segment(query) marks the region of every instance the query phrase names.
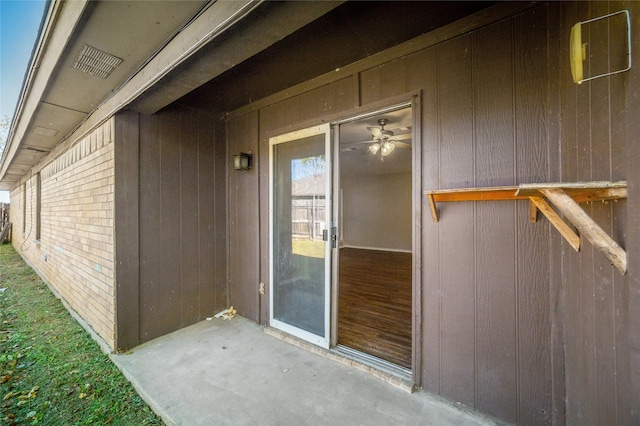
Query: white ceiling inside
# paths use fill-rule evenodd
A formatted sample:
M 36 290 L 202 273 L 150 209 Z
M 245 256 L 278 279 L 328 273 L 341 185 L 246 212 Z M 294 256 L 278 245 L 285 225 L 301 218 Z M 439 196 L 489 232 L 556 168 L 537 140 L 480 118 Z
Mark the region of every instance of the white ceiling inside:
M 412 149 L 397 148 L 381 162 L 381 154 L 373 155 L 368 151 L 369 143 L 362 143 L 373 139 L 369 127 L 380 127 L 378 120 L 383 118 L 388 120 L 384 130 L 392 130 L 395 136 L 402 135 L 402 142 L 412 145 L 410 136 L 413 130 L 412 115 L 412 108 L 404 108 L 399 110 L 372 115 L 340 125 L 340 172 L 342 178 L 361 176 L 397 173 L 411 173 L 412 167 Z

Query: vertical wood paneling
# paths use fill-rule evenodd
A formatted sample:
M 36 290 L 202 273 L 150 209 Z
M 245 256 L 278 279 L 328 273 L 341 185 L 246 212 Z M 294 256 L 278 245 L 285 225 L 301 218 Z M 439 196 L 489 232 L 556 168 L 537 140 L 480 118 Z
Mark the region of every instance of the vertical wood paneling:
M 439 257 L 439 239 L 440 225 L 432 222 L 429 206 L 426 203 L 426 198 L 422 197 L 423 206 L 422 211 L 423 237 L 422 241 L 423 253 L 423 270 L 421 279 L 423 288 L 422 312 L 423 316 L 422 381 L 423 388 L 439 395 L 441 384 L 440 363 L 441 343 L 440 345 L 441 287 Z M 437 61 L 436 48 L 431 48 L 424 55 L 422 66 L 413 68 L 413 72 L 422 76 L 426 82 L 422 98 L 422 133 L 423 137 L 422 148 L 423 162 L 422 179 L 422 189 L 439 188 L 439 146 L 437 74 Z
M 258 183 L 258 168 L 254 166 L 253 170 L 245 171 L 230 170 L 229 180 L 230 216 L 231 229 L 229 250 L 230 301 L 240 314 L 259 323 L 259 303 L 261 297 L 263 303 L 267 304 L 269 300 L 258 294 L 260 256 L 258 235 L 260 230 Z M 258 114 L 254 112 L 234 119 L 229 124 L 229 145 L 230 155 L 250 151 L 254 152 L 254 159 L 258 159 Z
M 595 369 L 595 331 L 593 297 L 594 289 L 593 274 L 594 251 L 592 245 L 585 239 L 581 240 L 581 252 L 578 257 L 578 282 L 579 296 L 568 303 L 575 303 L 575 309 L 572 314 L 577 315 L 580 320 L 578 327 L 572 335 L 573 341 L 571 347 L 579 359 L 577 385 L 576 389 L 595 389 L 596 384 Z M 581 84 L 576 91 L 576 104 L 577 108 L 576 121 L 576 147 L 577 181 L 590 181 L 593 177 L 593 148 L 591 134 L 592 106 L 590 89 L 592 84 Z M 597 418 L 597 401 L 595 392 L 582 392 L 574 393 L 577 405 L 576 420 L 582 422 Z M 580 21 L 589 19 L 591 3 L 578 3 L 577 16 Z M 590 61 L 585 61 L 585 75 L 591 75 Z M 592 206 L 584 205 L 584 210 L 592 217 Z
M 439 249 L 440 253 L 440 277 L 442 281 L 441 342 L 441 394 L 470 406 L 475 407 L 475 301 L 476 295 L 474 262 L 475 264 L 473 229 L 474 207 L 468 203 L 457 203 L 441 207 L 441 214 L 448 219 L 440 221 Z M 438 48 L 438 83 L 440 147 L 440 177 L 447 187 L 474 187 L 472 102 L 473 88 L 471 68 L 471 36 L 462 36 Z
M 638 399 L 640 392 L 640 260 L 640 198 L 640 174 L 637 169 L 640 162 L 640 145 L 637 137 L 640 133 L 640 97 L 636 95 L 640 89 L 640 67 L 634 65 L 627 75 L 611 79 L 617 82 L 623 81 L 626 90 L 624 123 L 625 131 L 624 150 L 626 157 L 626 166 L 629 192 L 626 209 L 627 218 L 626 227 L 627 234 L 626 243 L 627 254 L 630 261 L 626 279 L 617 281 L 616 294 L 616 360 L 618 384 L 617 393 L 619 399 L 618 418 L 619 424 L 640 424 L 640 413 Z M 624 8 L 629 9 L 632 18 L 631 27 L 636 29 L 640 28 L 640 3 L 633 1 L 624 1 Z M 640 52 L 640 37 L 633 36 L 632 52 Z
M 269 121 L 263 116 L 263 111 L 256 114 L 258 119 L 259 162 L 264 165 L 260 168 L 259 181 L 259 189 L 261 196 L 260 204 L 259 208 L 262 225 L 260 229 L 260 269 L 259 273 L 261 282 L 265 283 L 265 295 L 262 295 L 259 316 L 261 324 L 269 324 L 270 309 L 269 304 L 271 287 L 270 266 L 270 248 L 269 233 L 271 228 L 269 207 L 270 185 L 270 181 L 269 172 L 270 168 L 269 137 L 274 135 L 265 129 L 268 125 Z
M 160 177 L 161 173 L 160 164 L 160 140 L 159 117 L 141 117 L 140 126 L 140 211 L 143 216 L 140 221 L 140 338 L 143 343 L 161 335 L 159 331 L 160 313 L 160 288 L 162 281 L 161 265 L 162 261 L 161 255 L 162 247 L 149 237 L 159 234 L 158 230 L 162 229 L 161 222 L 161 195 L 162 189 Z
M 571 390 L 576 387 L 576 383 L 579 375 L 576 350 L 567 350 L 573 346 L 572 334 L 578 332 L 581 319 L 576 311 L 577 302 L 579 298 L 578 261 L 578 255 L 562 240 L 562 262 L 563 266 L 562 275 L 566 298 L 566 310 L 563 320 L 563 324 L 565 340 L 565 379 L 566 421 L 576 423 L 576 419 L 571 407 L 575 407 L 575 398 Z M 559 76 L 562 82 L 561 91 L 562 114 L 563 118 L 561 130 L 562 139 L 561 155 L 562 159 L 561 168 L 562 172 L 561 181 L 572 182 L 577 181 L 577 173 L 576 118 L 577 114 L 576 101 L 576 86 L 571 79 L 569 58 L 565 49 L 565 54 L 560 57 L 561 64 Z M 561 32 L 560 46 L 569 46 L 569 28 L 578 21 L 577 3 L 567 3 L 562 11 L 563 19 L 560 26 L 565 30 Z
M 552 384 L 552 372 L 549 366 L 551 359 L 551 335 L 550 304 L 549 224 L 542 218 L 534 224 L 528 222 L 526 203 L 519 203 L 516 214 L 517 222 L 516 248 L 518 259 L 517 281 L 518 387 L 518 408 L 520 421 L 532 424 L 549 424 L 552 419 L 553 406 L 550 391 Z M 528 52 L 516 56 L 514 64 L 515 87 L 516 149 L 516 172 L 519 182 L 549 182 L 549 143 L 548 138 L 549 112 L 548 11 L 547 4 L 515 17 L 515 52 Z
M 199 307 L 199 281 L 198 270 L 199 246 L 198 241 L 199 237 L 198 220 L 198 193 L 193 189 L 198 188 L 198 162 L 199 158 L 198 143 L 198 125 L 194 126 L 189 117 L 198 113 L 184 113 L 179 115 L 180 123 L 180 152 L 179 156 L 180 166 L 180 190 L 179 203 L 176 207 L 180 209 L 180 234 L 179 241 L 181 261 L 180 274 L 181 290 L 180 327 L 195 323 L 200 316 Z
M 161 114 L 160 133 L 160 138 L 159 142 L 161 146 L 160 159 L 161 174 L 160 178 L 162 190 L 160 204 L 161 214 L 161 227 L 155 231 L 160 233 L 159 241 L 161 248 L 161 263 L 162 280 L 159 303 L 162 316 L 159 327 L 162 335 L 178 329 L 180 324 L 181 289 L 182 285 L 180 280 L 182 266 L 177 259 L 181 259 L 181 212 L 179 207 L 181 198 L 180 189 L 181 172 L 180 167 L 180 122 L 174 114 Z
M 507 420 L 524 424 L 608 422 L 618 406 L 617 422 L 633 419 L 633 377 L 620 373 L 632 370 L 634 337 L 630 337 L 636 312 L 629 304 L 638 288 L 628 286 L 630 279 L 610 274 L 611 268 L 586 243 L 579 254 L 572 251 L 542 217 L 534 225 L 527 221 L 527 203 L 449 204 L 440 206 L 441 222 L 433 225 L 423 217 L 424 270 L 423 287 L 423 376 L 424 387 Z M 479 31 L 444 42 L 438 46 L 360 73 L 360 98 L 365 105 L 410 90 L 423 89 L 423 185 L 431 189 L 563 180 L 570 182 L 612 177 L 630 179 L 630 194 L 634 189 L 626 167 L 620 165 L 635 147 L 620 148 L 624 137 L 619 120 L 628 116 L 624 102 L 625 76 L 577 86 L 571 82 L 566 51 L 570 26 L 606 8 L 600 3 L 545 4 Z M 336 111 L 329 86 L 260 110 L 260 160 L 266 164 L 269 135 Z M 624 244 L 636 236 L 626 224 L 635 220 L 635 210 L 625 207 L 626 201 L 614 206 L 587 207 L 588 211 Z M 260 276 L 268 276 L 268 229 L 260 227 Z M 262 167 L 257 185 L 265 198 L 268 193 L 268 168 Z M 268 218 L 267 197 L 260 201 L 260 218 Z M 564 415 L 565 389 L 568 409 Z
M 518 393 L 517 385 L 516 314 L 517 309 L 515 270 L 515 228 L 514 203 L 510 202 L 477 203 L 475 219 L 476 285 L 476 391 L 477 408 L 510 422 L 517 423 Z M 482 187 L 488 186 L 511 185 L 514 181 L 513 109 L 502 107 L 513 105 L 512 44 L 512 20 L 507 20 L 473 33 L 473 58 L 474 114 L 476 185 Z
M 215 274 L 213 278 L 215 285 L 214 289 L 216 294 L 215 301 L 216 312 L 229 305 L 228 287 L 228 252 L 227 229 L 227 205 L 228 201 L 227 190 L 227 175 L 229 160 L 226 148 L 226 127 L 224 121 L 210 117 L 203 119 L 208 123 L 214 122 L 214 126 L 208 127 L 210 137 L 214 145 L 214 157 L 209 165 L 214 169 L 214 207 L 213 211 L 214 221 L 214 256 Z
M 116 281 L 116 350 L 127 349 L 137 346 L 140 341 L 139 316 L 140 303 L 139 296 L 139 148 L 139 119 L 137 113 L 122 113 L 115 118 L 114 157 L 115 168 L 114 179 L 114 196 L 115 214 L 114 212 Z
M 423 387 L 507 420 L 524 424 L 569 423 L 637 423 L 638 331 L 638 280 L 631 272 L 628 277 L 619 276 L 585 240 L 580 254 L 570 249 L 542 217 L 534 224 L 528 223 L 527 203 L 441 204 L 441 222 L 433 224 L 423 216 Z M 638 71 L 578 86 L 571 82 L 567 50 L 569 30 L 574 23 L 610 10 L 639 9 L 634 2 L 596 3 L 542 4 L 512 18 L 408 56 L 361 72 L 359 87 L 351 80 L 347 88 L 360 87 L 360 96 L 350 92 L 349 101 L 360 98 L 364 105 L 415 89 L 423 90 L 423 189 L 481 186 L 529 182 L 628 179 L 630 195 L 640 184 L 630 172 L 639 160 L 637 144 L 624 143 L 638 133 L 637 104 L 624 92 L 637 81 Z M 266 165 L 269 136 L 338 110 L 331 86 L 327 86 L 260 110 L 260 160 Z M 634 248 L 638 248 L 637 228 L 629 227 L 640 220 L 633 198 L 606 206 L 587 206 L 587 211 L 629 251 L 631 271 Z M 257 184 L 261 193 L 260 218 L 268 219 L 268 168 L 262 167 Z M 268 277 L 268 228 L 260 227 L 260 276 Z M 587 64 L 587 74 L 598 72 L 605 65 L 593 56 Z M 263 322 L 267 317 L 267 310 L 260 311 Z M 591 47 L 600 49 L 596 39 Z
M 593 305 L 594 343 L 595 381 L 594 396 L 596 404 L 598 424 L 617 423 L 616 418 L 615 350 L 614 313 L 614 289 L 613 285 L 615 272 L 606 258 L 594 249 L 593 254 L 593 280 L 594 290 L 590 301 Z M 609 180 L 611 176 L 611 146 L 610 133 L 611 125 L 609 111 L 611 103 L 610 94 L 610 78 L 603 78 L 592 81 L 590 85 L 592 104 L 591 116 L 592 160 L 592 175 L 594 180 Z M 597 52 L 609 52 L 608 27 L 607 20 L 593 22 L 589 32 L 589 42 L 592 49 Z M 592 218 L 610 235 L 612 230 L 612 204 L 595 203 L 592 208 Z M 590 55 L 589 61 L 592 73 L 600 74 L 608 72 L 609 64 L 609 55 Z M 592 17 L 609 14 L 609 4 L 605 2 L 594 2 L 590 11 Z
M 628 182 L 628 199 L 614 207 L 614 220 L 613 224 L 615 238 L 627 251 L 629 263 L 626 277 L 615 273 L 614 288 L 614 318 L 616 387 L 618 424 L 640 424 L 640 413 L 637 396 L 640 395 L 640 260 L 640 191 L 640 174 L 637 169 L 640 162 L 640 145 L 636 136 L 640 134 L 640 98 L 636 95 L 640 89 L 640 68 L 634 65 L 628 73 L 610 78 L 611 85 L 612 121 L 612 166 L 614 179 L 625 178 Z M 611 2 L 610 10 L 629 9 L 631 18 L 631 27 L 635 34 L 640 26 L 640 3 L 633 1 Z M 640 52 L 640 37 L 632 37 L 632 52 Z
M 582 388 L 580 365 L 582 360 L 580 348 L 575 343 L 581 336 L 580 324 L 582 320 L 580 316 L 580 288 L 578 255 L 563 241 L 563 277 L 565 282 L 567 311 L 564 319 L 565 339 L 565 353 L 566 401 L 566 422 L 571 423 L 580 423 L 578 415 L 580 404 L 572 389 Z M 577 101 L 577 91 L 580 87 L 575 85 L 570 79 L 568 55 L 564 55 L 562 61 L 564 72 L 561 76 L 563 83 L 562 98 L 562 114 L 567 120 L 563 120 L 562 131 L 562 159 L 563 181 L 572 182 L 578 181 L 577 150 L 577 118 L 578 114 Z M 577 3 L 569 3 L 565 8 L 563 28 L 568 29 L 579 20 Z M 561 44 L 568 45 L 569 41 L 569 32 L 564 30 Z
M 563 273 L 567 288 L 567 309 L 564 326 L 565 334 L 567 423 L 592 422 L 602 424 L 631 424 L 638 398 L 628 398 L 630 386 L 629 377 L 638 374 L 630 365 L 622 342 L 630 335 L 627 327 L 630 313 L 628 285 L 632 275 L 620 276 L 602 256 L 585 241 L 579 254 L 567 253 L 564 258 Z M 632 179 L 636 174 L 626 160 L 633 152 L 624 140 L 630 136 L 621 130 L 629 116 L 623 112 L 628 106 L 624 105 L 625 92 L 634 87 L 629 78 L 634 75 L 630 73 L 595 80 L 575 86 L 569 79 L 563 81 L 563 137 L 563 153 L 575 149 L 575 157 L 564 157 L 563 167 L 576 163 L 575 173 L 563 175 L 569 180 Z M 623 47 L 606 39 L 610 29 L 605 21 L 585 26 L 584 37 L 588 38 L 590 55 L 585 67 L 587 76 L 605 72 L 609 67 L 616 66 Z M 631 243 L 629 232 L 633 233 L 628 214 L 634 211 L 627 206 L 632 198 L 631 191 L 628 200 L 617 203 L 585 205 L 585 211 L 625 248 Z M 577 21 L 599 16 L 629 7 L 633 2 L 592 2 L 563 5 L 567 29 Z M 637 123 L 637 116 L 626 123 Z
M 549 244 L 549 251 L 548 255 L 550 288 L 549 301 L 549 312 L 551 324 L 551 395 L 551 424 L 565 424 L 565 368 L 564 345 L 564 319 L 566 298 L 563 285 L 562 266 L 562 246 L 564 239 L 560 237 L 555 229 L 547 224 Z M 562 64 L 566 59 L 565 49 L 561 43 L 563 31 L 559 3 L 552 3 L 548 6 L 549 14 L 548 22 L 549 30 L 549 55 L 548 88 L 549 106 L 548 142 L 549 182 L 560 182 L 562 169 L 560 165 L 562 160 L 561 122 L 558 118 L 562 109 L 561 98 L 561 81 L 560 74 L 565 75 L 566 69 Z
M 216 261 L 216 248 L 221 238 L 219 234 L 224 222 L 221 216 L 216 214 L 216 206 L 220 204 L 226 207 L 226 203 L 219 201 L 226 199 L 217 194 L 216 188 L 221 185 L 215 173 L 221 160 L 216 157 L 215 146 L 224 144 L 213 131 L 211 121 L 203 116 L 200 120 L 199 132 L 197 136 L 198 144 L 198 162 L 190 166 L 198 170 L 197 189 L 198 198 L 197 213 L 198 234 L 197 238 L 198 252 L 197 264 L 199 296 L 197 300 L 198 304 L 199 319 L 205 318 L 223 309 L 226 302 L 225 294 L 218 289 L 218 283 L 221 279 L 226 282 L 225 267 L 221 267 Z
M 224 143 L 217 142 L 211 114 L 195 111 L 166 110 L 158 114 L 140 117 L 140 317 L 141 343 L 196 322 L 215 313 L 227 303 L 226 292 L 226 193 L 225 158 L 217 150 L 225 150 Z

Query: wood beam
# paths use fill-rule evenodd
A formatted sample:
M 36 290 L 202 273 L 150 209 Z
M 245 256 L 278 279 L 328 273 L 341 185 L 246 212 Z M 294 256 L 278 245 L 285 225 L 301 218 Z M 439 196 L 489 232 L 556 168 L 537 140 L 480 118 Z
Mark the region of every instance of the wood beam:
M 580 250 L 580 238 L 560 217 L 542 197 L 531 196 L 529 197 L 531 201 L 545 216 L 549 221 L 560 233 L 576 252 Z
M 537 221 L 537 213 L 538 209 L 536 205 L 533 201 L 534 200 L 530 200 L 529 205 L 529 219 L 530 223 L 536 223 Z
M 439 219 L 438 217 L 438 213 L 433 194 L 426 194 L 429 204 L 432 216 L 433 222 L 437 223 Z
M 595 247 L 623 274 L 626 274 L 627 264 L 627 256 L 625 251 L 590 217 L 586 213 L 563 189 L 557 188 L 543 188 L 539 190 L 581 233 Z

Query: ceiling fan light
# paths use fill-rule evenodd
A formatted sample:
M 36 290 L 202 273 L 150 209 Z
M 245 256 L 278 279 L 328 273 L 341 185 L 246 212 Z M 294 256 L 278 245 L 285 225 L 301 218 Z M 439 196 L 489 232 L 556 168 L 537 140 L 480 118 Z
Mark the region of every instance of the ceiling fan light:
M 374 155 L 378 152 L 380 148 L 380 144 L 379 143 L 375 143 L 375 144 L 370 145 L 368 149 L 369 149 L 370 153 Z
M 395 144 L 391 142 L 387 141 L 386 140 L 383 144 L 382 142 L 381 151 L 381 155 L 383 156 L 387 156 L 391 154 L 395 149 Z

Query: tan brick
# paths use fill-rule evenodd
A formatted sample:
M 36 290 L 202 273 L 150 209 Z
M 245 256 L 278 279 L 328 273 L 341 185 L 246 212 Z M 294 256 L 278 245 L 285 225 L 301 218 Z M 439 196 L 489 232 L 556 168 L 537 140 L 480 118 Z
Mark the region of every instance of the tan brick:
M 35 205 L 36 195 L 34 178 L 26 180 L 24 185 L 17 185 L 11 192 L 11 214 L 14 225 L 13 244 L 41 275 L 64 299 L 107 343 L 113 347 L 115 328 L 115 305 L 113 239 L 114 227 L 113 218 L 114 182 L 113 119 L 106 122 L 91 134 L 60 155 L 41 170 L 41 240 L 39 245 L 34 244 L 36 219 Z

